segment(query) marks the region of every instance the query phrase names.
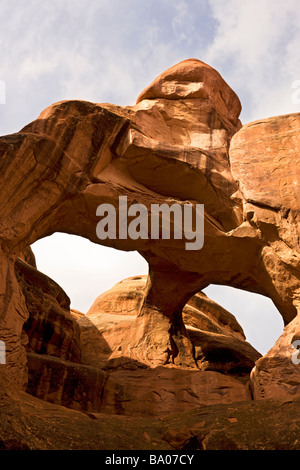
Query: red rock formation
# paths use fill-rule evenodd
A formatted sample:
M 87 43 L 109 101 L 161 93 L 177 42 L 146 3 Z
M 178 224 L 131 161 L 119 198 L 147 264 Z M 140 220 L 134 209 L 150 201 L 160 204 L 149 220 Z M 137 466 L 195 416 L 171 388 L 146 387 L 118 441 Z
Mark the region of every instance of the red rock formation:
M 233 315 L 208 298 L 204 293 L 200 292 L 193 296 L 183 308 L 183 321 L 191 340 L 197 365 L 200 370 L 212 370 L 235 375 L 248 377 L 251 370 L 260 354 L 246 342 L 243 330 Z M 85 316 L 77 317 L 81 333 L 81 345 L 82 363 L 101 368 L 112 369 L 118 365 L 118 361 L 113 360 L 122 348 L 122 344 L 126 343 L 126 338 L 140 310 L 144 298 L 147 281 L 147 276 L 136 276 L 120 282 L 97 298 Z M 121 367 L 128 361 L 128 357 L 123 356 Z M 143 365 L 137 362 L 137 367 Z
M 80 339 L 80 333 L 77 323 L 72 317 L 70 313 L 70 300 L 62 289 L 50 278 L 18 258 L 15 264 L 16 275 L 22 290 L 25 300 L 26 306 L 29 316 L 23 327 L 23 333 L 27 338 L 26 343 L 26 351 L 32 353 L 47 354 L 76 362 L 81 362 Z
M 251 400 L 248 386 L 249 374 L 260 354 L 246 342 L 242 328 L 231 314 L 201 293 L 194 296 L 183 309 L 183 319 L 192 342 L 199 370 L 177 369 L 170 365 L 164 367 L 148 368 L 142 363 L 134 363 L 123 355 L 122 360 L 112 360 L 113 352 L 120 349 L 140 309 L 145 292 L 147 276 L 136 276 L 120 282 L 97 298 L 86 315 L 75 315 L 81 330 L 81 342 L 82 362 L 90 367 L 105 369 L 109 375 L 102 391 L 101 413 L 116 414 L 124 414 L 128 416 L 160 416 L 168 414 L 179 408 L 182 412 L 193 409 L 201 404 L 228 403 Z
M 164 417 L 138 416 L 122 416 L 97 413 L 84 413 L 40 400 L 17 389 L 10 381 L 0 365 L 0 448 L 7 450 L 98 450 L 111 451 L 158 450 L 192 452 L 198 450 L 267 450 L 282 449 L 299 450 L 299 433 L 300 427 L 299 411 L 300 397 L 293 399 L 263 400 L 205 406 L 183 413 L 178 410 Z
M 172 414 L 178 410 L 185 413 L 202 405 L 223 404 L 243 402 L 251 400 L 251 396 L 249 390 L 242 382 L 226 375 L 211 371 L 199 371 L 185 370 L 163 367 L 158 367 L 154 369 L 135 370 L 129 371 L 125 369 L 110 374 L 103 391 L 101 413 L 134 416 L 163 416 Z
M 269 398 L 300 394 L 300 370 L 298 362 L 294 363 L 291 358 L 298 352 L 293 345 L 300 337 L 299 311 L 300 307 L 300 252 L 299 248 L 300 226 L 300 191 L 299 187 L 300 169 L 300 114 L 292 114 L 254 122 L 244 126 L 232 139 L 230 149 L 230 159 L 233 177 L 239 181 L 239 192 L 243 202 L 244 217 L 265 243 L 260 253 L 260 261 L 267 272 L 262 286 L 265 292 L 273 301 L 284 318 L 286 326 L 282 335 L 266 355 L 257 361 L 252 377 L 252 385 L 255 398 Z
M 242 127 L 239 120 L 240 104 L 236 95 L 213 68 L 193 58 L 176 65 L 161 75 L 140 96 L 135 106 L 125 107 L 76 101 L 66 101 L 54 104 L 41 113 L 38 119 L 17 133 L 0 139 L 2 185 L 0 191 L 1 210 L 0 227 L 1 246 L 0 315 L 0 331 L 7 348 L 7 368 L 16 382 L 23 386 L 27 379 L 23 326 L 29 315 L 23 291 L 15 272 L 16 259 L 33 242 L 56 231 L 77 234 L 93 241 L 124 250 L 136 250 L 149 262 L 149 279 L 141 308 L 115 358 L 126 357 L 152 367 L 171 363 L 178 367 L 196 368 L 193 344 L 182 318 L 182 309 L 191 297 L 211 283 L 229 285 L 271 297 L 292 332 L 291 340 L 298 334 L 299 288 L 299 196 L 298 191 L 299 163 L 299 115 L 272 118 Z M 112 203 L 118 211 L 119 195 L 127 195 L 129 205 L 137 202 L 145 205 L 149 211 L 152 203 L 205 204 L 205 241 L 202 250 L 186 250 L 184 239 L 113 239 L 99 240 L 96 234 L 97 217 L 96 210 L 100 203 Z M 211 354 L 208 337 L 202 336 L 203 347 L 200 354 Z
M 183 310 L 183 319 L 191 338 L 199 370 L 188 371 L 171 367 L 148 368 L 143 364 L 124 357 L 120 360 L 110 360 L 111 355 L 124 341 L 139 311 L 145 292 L 147 276 L 138 276 L 122 281 L 108 291 L 98 297 L 86 316 L 77 311 L 69 311 L 67 302 L 63 315 L 55 302 L 55 297 L 59 297 L 62 303 L 67 299 L 63 291 L 48 277 L 18 260 L 18 276 L 30 289 L 23 290 L 30 316 L 23 328 L 28 337 L 27 351 L 28 379 L 27 393 L 49 402 L 82 411 L 110 414 L 143 415 L 159 416 L 170 413 L 175 409 L 190 410 L 202 404 L 227 403 L 251 400 L 248 384 L 250 372 L 260 355 L 245 340 L 243 331 L 234 316 L 201 293 L 193 297 Z M 47 308 L 47 301 L 37 305 L 38 299 L 42 299 L 45 294 L 51 309 Z M 32 288 L 29 280 L 37 280 Z M 53 335 L 54 330 L 59 331 L 59 335 Z M 50 331 L 51 335 L 47 338 L 45 333 Z M 80 341 L 77 333 L 80 328 Z

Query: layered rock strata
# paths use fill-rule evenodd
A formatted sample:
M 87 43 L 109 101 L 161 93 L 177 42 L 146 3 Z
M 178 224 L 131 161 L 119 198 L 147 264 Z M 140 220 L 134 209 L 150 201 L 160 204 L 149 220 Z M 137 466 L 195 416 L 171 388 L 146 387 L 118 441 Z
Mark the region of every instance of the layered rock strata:
M 151 368 L 130 358 L 109 359 L 124 341 L 139 311 L 145 292 L 147 276 L 137 276 L 122 281 L 97 298 L 86 315 L 65 308 L 64 316 L 54 316 L 45 309 L 45 317 L 39 318 L 32 302 L 32 292 L 27 290 L 24 293 L 30 316 L 24 327 L 24 334 L 28 335 L 27 352 L 28 376 L 27 393 L 48 402 L 85 412 L 91 412 L 132 416 L 161 416 L 170 413 L 178 408 L 187 411 L 204 404 L 241 402 L 251 400 L 249 381 L 250 372 L 260 355 L 250 344 L 245 341 L 244 333 L 234 316 L 201 293 L 195 295 L 184 308 L 183 317 L 187 330 L 190 334 L 199 370 L 191 370 L 179 368 L 169 365 Z M 32 267 L 30 279 L 37 277 L 44 288 L 44 293 L 52 287 L 52 295 L 57 297 L 56 285 L 47 277 Z M 61 352 L 53 342 L 53 334 L 48 340 L 44 330 L 53 332 L 60 329 L 61 336 Z M 70 352 L 74 350 L 71 346 L 76 345 L 80 353 L 67 358 L 63 346 L 68 343 Z M 22 263 L 22 274 L 28 282 L 28 274 Z M 63 291 L 59 288 L 59 298 L 66 300 Z M 34 334 L 28 334 L 28 325 L 30 325 Z M 45 329 L 39 326 L 45 322 Z
M 299 372 L 291 361 L 287 364 L 292 345 L 299 335 L 299 294 L 300 290 L 299 243 L 299 114 L 270 118 L 243 126 L 239 120 L 241 106 L 238 98 L 218 72 L 199 60 L 190 59 L 172 67 L 158 77 L 139 97 L 136 105 L 126 107 L 77 101 L 64 101 L 50 106 L 33 122 L 17 133 L 0 138 L 1 168 L 0 208 L 1 267 L 0 286 L 0 339 L 5 342 L 7 357 L 6 368 L 15 383 L 24 388 L 27 382 L 26 338 L 23 331 L 29 315 L 23 289 L 16 272 L 16 261 L 34 241 L 58 231 L 76 234 L 95 242 L 123 250 L 136 250 L 149 262 L 149 277 L 140 310 L 119 349 L 114 351 L 114 359 L 125 357 L 149 367 L 168 365 L 198 370 L 192 340 L 182 318 L 182 309 L 190 298 L 211 283 L 228 285 L 264 295 L 272 299 L 285 321 L 286 329 L 276 346 L 283 360 L 259 362 L 255 371 L 254 393 L 260 395 L 262 386 L 267 397 L 276 395 L 277 386 L 295 394 L 299 391 Z M 119 195 L 126 196 L 128 207 L 135 203 L 143 204 L 150 214 L 151 204 L 201 204 L 205 207 L 204 244 L 201 250 L 186 250 L 184 239 L 123 238 L 117 226 L 117 238 L 101 240 L 96 236 L 97 208 L 102 203 L 111 203 L 119 216 Z M 284 387 L 291 372 L 293 376 L 293 388 Z M 267 387 L 266 380 L 277 385 Z M 201 343 L 206 345 L 206 339 L 202 336 Z

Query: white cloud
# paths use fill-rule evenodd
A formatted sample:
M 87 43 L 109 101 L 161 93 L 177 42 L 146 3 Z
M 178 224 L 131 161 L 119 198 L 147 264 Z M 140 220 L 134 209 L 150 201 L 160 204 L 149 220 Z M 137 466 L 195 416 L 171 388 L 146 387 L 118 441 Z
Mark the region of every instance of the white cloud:
M 193 13 L 185 0 L 180 0 L 175 3 L 175 9 L 176 13 L 172 20 L 172 28 L 174 32 L 174 35 L 178 38 L 179 42 L 184 41 L 192 42 L 195 33 L 192 21 L 190 21 L 190 18 Z
M 241 98 L 244 110 L 243 115 L 246 121 L 253 120 L 274 115 L 290 113 L 300 111 L 293 104 L 291 98 L 291 83 L 300 76 L 299 50 L 300 36 L 300 13 L 298 0 L 288 0 L 283 3 L 270 0 L 245 0 L 241 2 L 237 0 L 211 0 L 212 14 L 217 22 L 217 27 L 214 39 L 207 51 L 207 60 L 215 66 L 219 63 L 219 69 L 223 69 L 228 82 Z
M 13 132 L 33 119 L 32 110 L 40 106 L 39 111 L 53 102 L 63 99 L 82 99 L 100 102 L 108 101 L 120 104 L 133 104 L 141 91 L 160 72 L 177 61 L 178 51 L 175 46 L 181 42 L 171 28 L 172 21 L 177 18 L 178 13 L 171 0 L 147 2 L 115 0 L 111 1 L 97 0 L 71 0 L 64 2 L 57 0 L 39 2 L 35 0 L 19 0 L 17 8 L 12 8 L 12 1 L 2 0 L 0 14 L 0 45 L 1 79 L 5 81 L 9 90 L 5 118 L 1 123 L 0 133 Z M 16 125 L 17 118 L 21 123 Z M 34 117 L 40 113 L 34 112 Z M 158 16 L 161 9 L 162 16 Z
M 41 76 L 49 73 L 53 73 L 58 66 L 58 61 L 53 56 L 50 60 L 44 57 L 40 53 L 35 57 L 31 56 L 27 56 L 20 65 L 18 80 L 24 84 L 25 81 L 29 80 L 33 82 L 41 78 Z

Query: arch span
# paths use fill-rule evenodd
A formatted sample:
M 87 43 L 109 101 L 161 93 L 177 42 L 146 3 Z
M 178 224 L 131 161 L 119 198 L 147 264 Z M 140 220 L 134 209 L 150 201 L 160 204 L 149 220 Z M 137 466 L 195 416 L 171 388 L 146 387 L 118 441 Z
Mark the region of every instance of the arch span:
M 211 284 L 222 284 L 262 294 L 272 299 L 287 324 L 295 318 L 300 304 L 299 200 L 291 181 L 289 167 L 297 162 L 298 154 L 292 155 L 298 127 L 299 116 L 290 116 L 263 121 L 242 127 L 238 118 L 240 110 L 239 100 L 231 89 L 213 69 L 199 61 L 189 59 L 158 78 L 135 106 L 130 107 L 74 101 L 56 103 L 42 112 L 38 119 L 17 133 L 0 138 L 2 184 L 0 190 L 1 216 L 1 253 L 0 323 L 1 337 L 7 348 L 7 364 L 17 382 L 24 382 L 26 375 L 26 360 L 21 336 L 22 326 L 28 315 L 22 294 L 14 272 L 14 263 L 25 248 L 40 239 L 56 232 L 78 235 L 96 243 L 126 251 L 138 251 L 149 264 L 149 282 L 140 313 L 133 325 L 125 347 L 127 355 L 152 365 L 164 364 L 167 358 L 182 366 L 195 367 L 191 342 L 182 321 L 182 308 L 191 296 Z M 203 248 L 194 251 L 185 249 L 185 239 L 117 238 L 101 240 L 96 236 L 97 208 L 102 203 L 112 204 L 119 216 L 119 195 L 126 195 L 129 206 L 138 203 L 145 205 L 149 214 L 152 203 L 205 204 L 205 238 Z M 272 170 L 274 153 L 280 157 L 282 149 L 278 147 L 278 132 L 285 133 L 291 152 L 276 160 L 280 178 L 279 190 L 272 192 L 272 179 L 260 178 Z M 186 85 L 174 88 L 175 80 Z M 260 149 L 268 149 L 261 159 Z M 157 335 L 164 339 L 157 344 Z M 257 173 L 258 164 L 262 172 Z

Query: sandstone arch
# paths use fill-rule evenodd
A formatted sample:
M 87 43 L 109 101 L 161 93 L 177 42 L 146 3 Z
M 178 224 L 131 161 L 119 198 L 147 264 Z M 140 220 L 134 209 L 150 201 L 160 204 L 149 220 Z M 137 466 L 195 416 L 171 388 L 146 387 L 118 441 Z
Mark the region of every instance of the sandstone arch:
M 2 183 L 1 190 L 1 269 L 0 316 L 1 339 L 5 341 L 9 368 L 14 379 L 21 384 L 26 380 L 26 361 L 22 344 L 22 327 L 27 315 L 23 297 L 14 272 L 15 261 L 22 251 L 36 240 L 57 231 L 81 235 L 99 244 L 95 229 L 97 222 L 96 209 L 99 204 L 109 202 L 117 208 L 118 195 L 126 195 L 129 203 L 139 202 L 148 207 L 154 202 L 202 203 L 205 207 L 205 246 L 197 252 L 186 252 L 183 240 L 108 240 L 100 242 L 121 250 L 138 250 L 149 263 L 149 284 L 143 305 L 122 352 L 151 365 L 158 365 L 170 361 L 182 366 L 195 367 L 191 345 L 181 318 L 182 307 L 191 296 L 211 283 L 227 285 L 263 294 L 271 298 L 282 315 L 288 328 L 294 318 L 293 328 L 299 329 L 296 315 L 299 308 L 300 277 L 299 252 L 299 114 L 273 118 L 242 126 L 239 120 L 241 106 L 237 96 L 214 69 L 194 58 L 180 63 L 160 75 L 139 97 L 136 105 L 126 107 L 77 101 L 66 101 L 54 104 L 42 112 L 39 118 L 18 133 L 0 138 Z M 155 336 L 163 336 L 164 348 L 157 347 Z

